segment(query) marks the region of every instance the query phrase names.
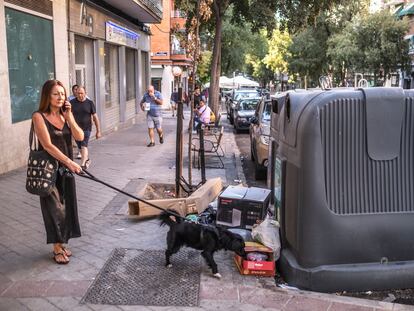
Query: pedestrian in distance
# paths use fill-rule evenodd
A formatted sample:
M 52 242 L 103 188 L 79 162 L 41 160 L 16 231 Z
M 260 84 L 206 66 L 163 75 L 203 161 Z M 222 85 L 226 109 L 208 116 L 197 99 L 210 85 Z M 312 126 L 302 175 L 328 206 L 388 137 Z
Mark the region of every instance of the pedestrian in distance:
M 77 94 L 77 90 L 79 86 L 78 84 L 74 84 L 71 89 L 72 89 L 72 95 L 69 96 L 68 99 L 70 101 L 75 98 L 76 98 Z
M 101 132 L 100 123 L 98 117 L 96 113 L 96 107 L 93 101 L 88 98 L 87 99 L 86 90 L 84 86 L 79 86 L 77 90 L 77 97 L 71 100 L 70 102 L 72 105 L 72 110 L 76 121 L 84 132 L 84 136 L 83 140 L 75 140 L 78 148 L 78 158 L 80 154 L 81 161 L 81 165 L 82 169 L 86 169 L 90 166 L 91 162 L 89 156 L 88 145 L 92 129 L 92 119 L 94 123 L 96 128 L 96 139 L 99 139 L 101 136 Z
M 208 126 L 210 122 L 211 114 L 211 110 L 206 104 L 204 99 L 201 99 L 198 107 L 195 111 L 195 128 L 198 132 L 200 130 L 202 126 Z
M 175 114 L 175 110 L 177 109 L 178 97 L 178 93 L 177 91 L 173 91 L 171 94 L 170 101 L 172 111 L 172 115 L 174 118 Z
M 155 90 L 154 86 L 150 85 L 147 91 L 144 95 L 140 103 L 141 109 L 147 112 L 146 118 L 147 122 L 149 138 L 150 138 L 150 142 L 146 147 L 151 147 L 155 146 L 154 133 L 154 128 L 156 128 L 159 136 L 159 140 L 160 144 L 163 144 L 164 140 L 162 126 L 162 117 L 161 110 L 163 102 L 162 96 L 160 92 Z
M 200 93 L 200 88 L 197 86 L 194 91 L 193 94 L 194 105 L 194 109 L 198 109 L 197 108 L 199 105 L 200 101 L 202 98 L 201 91 Z
M 81 168 L 77 163 L 73 161 L 72 148 L 72 137 L 77 140 L 82 141 L 84 136 L 82 129 L 77 124 L 73 115 L 71 103 L 66 100 L 66 91 L 62 83 L 57 80 L 49 80 L 44 83 L 42 88 L 40 101 L 38 110 L 33 114 L 32 119 L 35 133 L 38 139 L 40 150 L 45 150 L 60 163 L 55 184 L 50 194 L 45 197 L 40 197 L 40 204 L 45 226 L 48 244 L 53 244 L 53 257 L 55 262 L 59 264 L 67 264 L 72 253 L 64 244 L 67 244 L 69 239 L 81 236 L 77 210 L 77 202 L 75 184 L 75 179 L 72 173 L 81 173 Z

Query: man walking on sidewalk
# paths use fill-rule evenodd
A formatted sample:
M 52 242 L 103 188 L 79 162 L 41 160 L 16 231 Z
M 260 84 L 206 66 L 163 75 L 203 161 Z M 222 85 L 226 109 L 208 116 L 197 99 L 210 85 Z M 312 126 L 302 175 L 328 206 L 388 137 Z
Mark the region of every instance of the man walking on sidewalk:
M 72 104 L 72 110 L 77 124 L 81 127 L 84 132 L 84 141 L 76 141 L 79 150 L 81 154 L 81 166 L 83 169 L 87 169 L 91 162 L 89 158 L 88 149 L 88 144 L 90 136 L 92 129 L 92 118 L 96 128 L 96 139 L 100 139 L 101 135 L 100 123 L 96 113 L 96 107 L 92 100 L 88 99 L 86 95 L 85 87 L 79 86 L 77 90 L 77 97 L 73 99 L 69 102 Z
M 161 93 L 155 90 L 154 86 L 150 85 L 147 92 L 144 95 L 140 103 L 142 110 L 147 112 L 147 121 L 148 131 L 150 142 L 147 147 L 155 146 L 154 133 L 154 126 L 158 133 L 159 137 L 159 141 L 162 145 L 164 141 L 163 137 L 162 124 L 161 107 L 162 109 L 163 99 Z

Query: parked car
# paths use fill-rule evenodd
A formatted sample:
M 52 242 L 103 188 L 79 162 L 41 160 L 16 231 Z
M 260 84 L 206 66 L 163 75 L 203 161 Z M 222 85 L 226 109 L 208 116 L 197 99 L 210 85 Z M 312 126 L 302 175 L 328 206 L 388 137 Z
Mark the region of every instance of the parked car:
M 244 129 L 248 130 L 250 126 L 250 119 L 254 116 L 256 108 L 258 104 L 261 99 L 258 97 L 254 98 L 245 98 L 237 101 L 234 106 L 232 110 L 233 115 L 232 116 L 233 121 L 233 125 L 236 131 L 237 132 Z
M 253 117 L 250 120 L 249 134 L 250 138 L 251 160 L 255 162 L 255 179 L 265 179 L 267 170 L 268 163 L 268 159 L 270 136 L 270 127 L 271 115 L 272 103 L 270 98 L 266 98 L 264 97 L 258 104 Z
M 256 90 L 248 89 L 238 89 L 240 90 L 235 90 L 232 95 L 227 99 L 226 103 L 226 107 L 227 117 L 232 125 L 234 121 L 233 114 L 234 107 L 236 106 L 237 102 L 244 98 L 255 98 L 259 96 L 259 95 Z

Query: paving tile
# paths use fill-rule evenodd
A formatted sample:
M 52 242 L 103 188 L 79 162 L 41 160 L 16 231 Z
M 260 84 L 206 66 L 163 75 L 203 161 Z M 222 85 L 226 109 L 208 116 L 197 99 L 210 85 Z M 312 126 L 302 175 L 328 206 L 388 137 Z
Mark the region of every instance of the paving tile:
M 328 301 L 321 300 L 302 296 L 293 296 L 287 303 L 283 308 L 282 310 L 287 311 L 323 311 L 327 310 L 331 303 Z
M 81 297 L 46 297 L 47 300 L 55 306 L 62 310 L 63 311 L 70 311 L 74 310 L 79 311 L 90 311 L 94 309 L 92 309 L 86 305 L 80 304 Z
M 266 308 L 271 308 L 282 309 L 289 301 L 292 297 L 291 295 L 282 293 L 275 292 L 268 290 L 264 290 L 260 288 L 256 287 L 240 287 L 239 290 L 240 301 L 243 303 L 246 303 L 259 306 Z
M 2 293 L 1 296 L 4 297 L 18 298 L 19 297 L 43 297 L 46 292 L 53 283 L 50 281 L 34 281 L 28 280 L 26 281 L 19 281 L 15 282 Z
M 330 305 L 328 311 L 374 311 L 374 308 L 372 307 L 368 307 L 355 305 L 342 303 L 334 302 Z
M 45 294 L 45 296 L 50 297 L 80 297 L 84 295 L 92 282 L 92 280 L 84 280 L 80 281 L 54 281 L 48 289 Z
M 237 288 L 236 286 L 229 284 L 224 284 L 220 286 L 219 285 L 213 286 L 206 286 L 205 284 L 201 283 L 200 291 L 199 295 L 200 299 L 206 299 L 227 300 L 233 300 L 237 301 L 239 300 Z
M 60 309 L 55 306 L 46 299 L 44 298 L 17 298 L 17 299 L 21 304 L 26 306 L 29 310 L 34 311 L 59 311 Z
M 10 298 L 0 297 L 0 310 L 5 311 L 28 311 L 31 309 L 29 309 L 23 304 L 16 299 Z

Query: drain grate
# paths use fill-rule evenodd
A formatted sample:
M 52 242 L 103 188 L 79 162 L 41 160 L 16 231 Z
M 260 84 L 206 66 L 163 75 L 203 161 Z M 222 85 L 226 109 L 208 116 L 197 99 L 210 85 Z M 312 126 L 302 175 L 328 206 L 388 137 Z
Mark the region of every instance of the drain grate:
M 141 305 L 164 306 L 198 306 L 198 301 L 200 282 L 200 257 L 197 251 L 182 249 L 170 259 L 174 267 L 170 268 L 165 267 L 164 250 L 113 249 L 114 250 L 83 298 L 81 303 L 120 305 Z

